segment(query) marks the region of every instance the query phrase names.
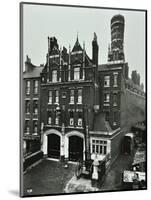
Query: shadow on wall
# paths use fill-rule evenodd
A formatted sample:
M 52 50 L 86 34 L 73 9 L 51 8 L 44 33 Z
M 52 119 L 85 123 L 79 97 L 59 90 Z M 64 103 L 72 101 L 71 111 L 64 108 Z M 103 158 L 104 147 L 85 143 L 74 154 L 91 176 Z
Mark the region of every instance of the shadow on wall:
M 137 95 L 130 93 L 132 92 L 126 91 L 126 93 L 127 94 L 123 95 L 122 105 L 121 108 L 122 114 L 121 118 L 122 122 L 122 127 L 125 127 L 130 128 L 137 123 L 145 120 L 146 113 L 145 108 L 145 104 L 146 102 L 144 98 L 140 97 Z

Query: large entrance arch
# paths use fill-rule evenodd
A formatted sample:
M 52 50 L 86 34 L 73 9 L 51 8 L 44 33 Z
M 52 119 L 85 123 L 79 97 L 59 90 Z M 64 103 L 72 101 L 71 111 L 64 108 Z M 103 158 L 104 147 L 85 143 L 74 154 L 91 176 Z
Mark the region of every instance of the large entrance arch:
M 80 159 L 81 160 L 83 160 L 83 138 L 82 138 L 78 136 L 74 135 L 75 136 L 70 136 L 69 139 L 69 160 L 74 161 L 76 161 Z
M 80 159 L 85 160 L 85 141 L 84 134 L 78 131 L 72 131 L 65 134 L 65 158 L 68 160 L 72 161 L 76 161 Z
M 61 147 L 62 136 L 61 132 L 57 131 L 59 130 L 54 129 L 50 129 L 45 132 L 44 132 L 43 136 L 42 147 L 42 151 L 43 151 L 45 156 L 47 156 L 51 158 L 60 158 L 61 154 L 62 154 Z
M 48 137 L 48 144 L 47 149 L 48 147 L 47 153 L 48 151 L 48 157 L 53 158 L 60 158 L 60 136 L 57 135 L 52 133 L 53 134 L 50 134 L 46 137 Z

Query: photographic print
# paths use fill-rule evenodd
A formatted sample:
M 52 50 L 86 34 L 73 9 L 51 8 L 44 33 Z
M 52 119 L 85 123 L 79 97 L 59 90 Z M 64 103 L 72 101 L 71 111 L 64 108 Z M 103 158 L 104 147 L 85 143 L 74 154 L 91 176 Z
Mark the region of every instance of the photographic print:
M 20 4 L 20 196 L 25 197 L 32 196 L 69 194 L 116 191 L 139 190 L 147 189 L 147 156 L 146 102 L 147 38 L 146 29 L 147 11 L 121 8 L 109 8 L 63 5 L 32 3 L 25 2 Z

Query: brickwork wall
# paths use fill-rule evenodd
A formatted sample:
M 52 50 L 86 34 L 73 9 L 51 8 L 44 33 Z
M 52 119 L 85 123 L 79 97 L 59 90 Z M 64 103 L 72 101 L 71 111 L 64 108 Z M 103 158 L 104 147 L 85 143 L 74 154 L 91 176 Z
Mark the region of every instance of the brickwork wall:
M 125 92 L 121 94 L 121 127 L 123 128 L 127 127 L 128 129 L 132 127 L 131 126 L 136 124 L 138 122 L 145 120 L 145 98 L 140 96 L 140 95 L 135 94 L 135 93 L 130 91 L 130 90 L 125 89 Z

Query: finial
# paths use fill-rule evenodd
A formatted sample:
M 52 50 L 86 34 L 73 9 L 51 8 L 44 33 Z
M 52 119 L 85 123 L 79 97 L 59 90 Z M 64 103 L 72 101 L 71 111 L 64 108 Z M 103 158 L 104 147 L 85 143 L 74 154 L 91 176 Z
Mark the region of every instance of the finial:
M 97 36 L 95 32 L 94 33 L 94 41 L 97 41 Z
M 85 41 L 83 41 L 83 50 L 85 50 Z
M 77 41 L 75 42 L 79 42 L 78 38 L 79 32 L 77 30 Z
M 69 43 L 69 54 L 71 50 L 71 45 Z

